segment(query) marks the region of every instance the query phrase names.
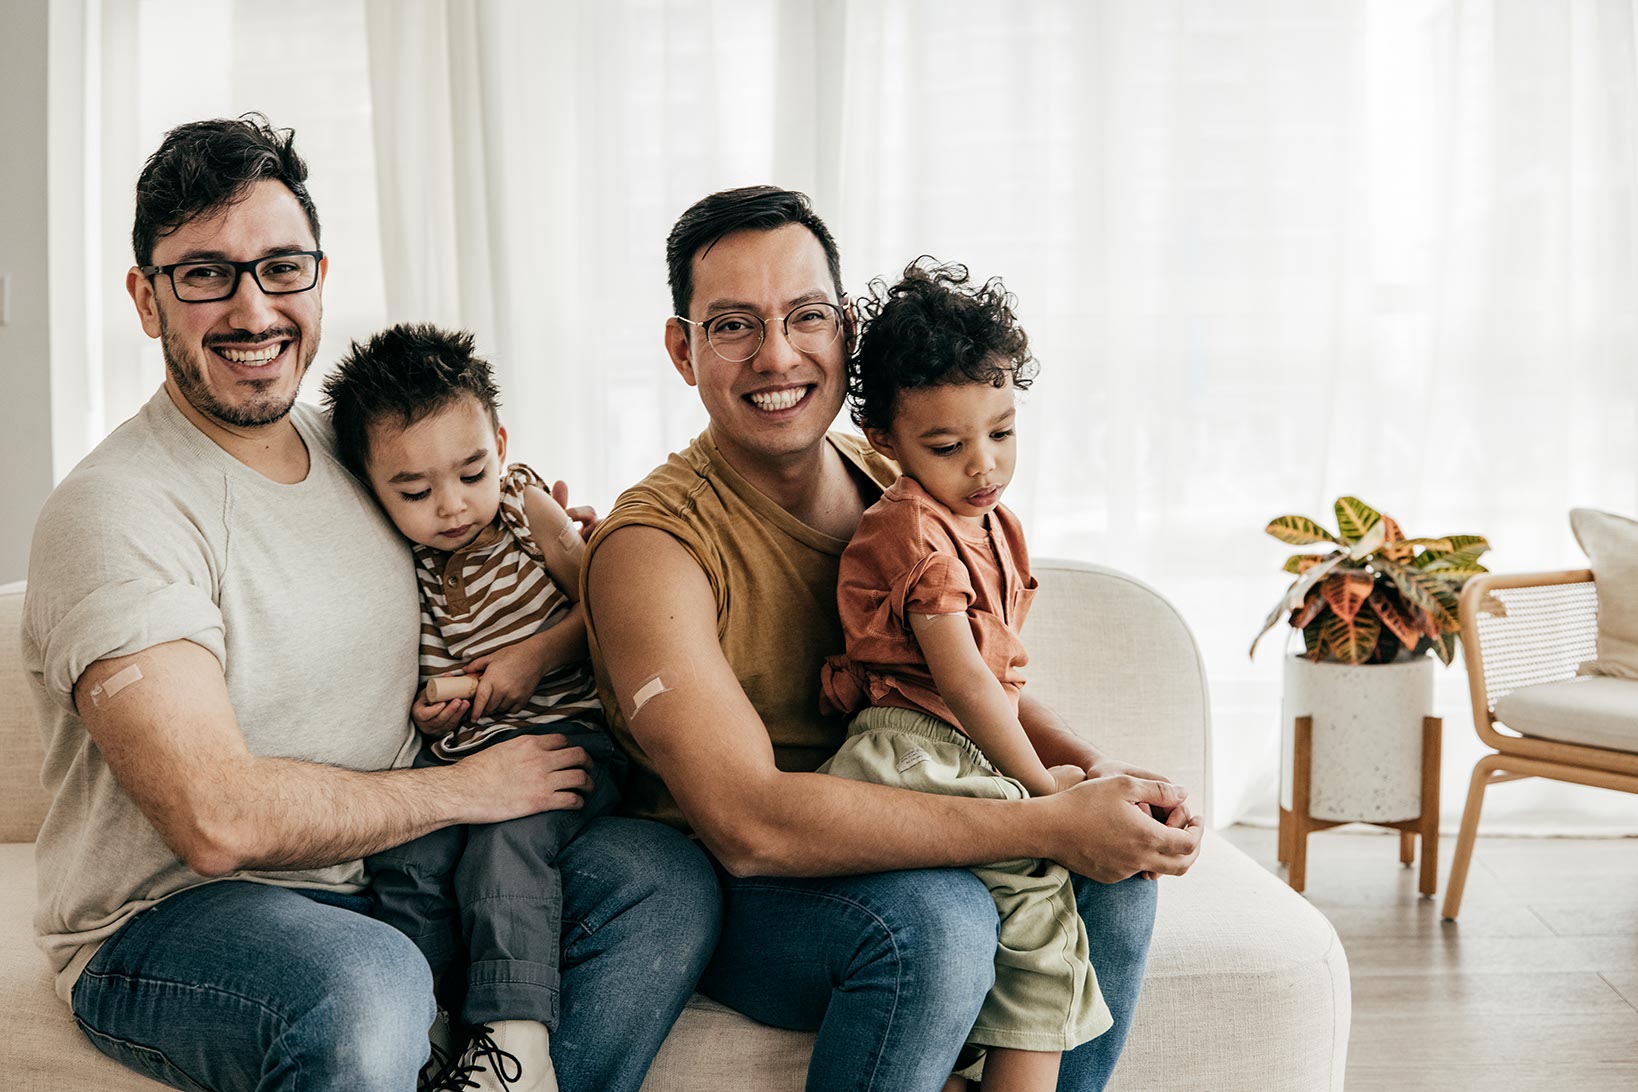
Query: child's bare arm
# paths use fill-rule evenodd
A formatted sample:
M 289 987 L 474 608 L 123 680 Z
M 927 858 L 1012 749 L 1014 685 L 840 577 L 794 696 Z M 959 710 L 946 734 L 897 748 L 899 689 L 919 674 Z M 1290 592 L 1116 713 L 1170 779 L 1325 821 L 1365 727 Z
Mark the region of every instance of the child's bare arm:
M 1049 795 L 1084 779 L 1084 772 L 1068 765 L 1048 769 L 1037 755 L 1004 690 L 980 654 L 966 615 L 910 615 L 910 623 L 940 694 L 964 730 L 1000 772 L 1021 782 L 1033 796 Z
M 558 587 L 573 600 L 578 601 L 580 573 L 585 546 L 578 529 L 562 506 L 548 494 L 533 486 L 526 486 L 524 493 L 525 517 L 534 540 L 543 553 L 547 570 Z

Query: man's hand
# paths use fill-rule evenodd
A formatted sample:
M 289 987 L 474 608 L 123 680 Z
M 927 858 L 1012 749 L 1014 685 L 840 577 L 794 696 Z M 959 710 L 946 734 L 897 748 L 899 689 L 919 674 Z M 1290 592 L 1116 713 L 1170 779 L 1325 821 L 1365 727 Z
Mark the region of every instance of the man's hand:
M 1143 780 L 1171 783 L 1171 779 L 1157 772 L 1109 757 L 1101 757 L 1086 769 L 1087 779 L 1125 775 Z M 1185 823 L 1189 816 L 1187 809 L 1179 805 L 1174 809 L 1163 808 L 1150 803 L 1140 804 L 1149 815 L 1162 822 L 1181 827 L 1184 823 L 1170 824 L 1172 812 L 1180 809 Z
M 582 748 L 570 745 L 562 734 L 528 735 L 506 740 L 463 758 L 450 769 L 467 777 L 462 787 L 472 811 L 461 820 L 470 823 L 494 823 L 540 812 L 581 808 L 592 785 L 589 754 Z
M 466 699 L 452 699 L 439 702 L 428 701 L 426 688 L 424 686 L 412 703 L 411 712 L 412 719 L 421 733 L 430 737 L 440 737 L 455 729 L 470 706 L 470 701 Z
M 571 521 L 578 525 L 582 541 L 589 541 L 598 521 L 596 510 L 590 506 L 568 507 L 568 486 L 563 480 L 557 480 L 551 488 L 551 496 L 565 511 Z
M 488 712 L 510 713 L 522 708 L 533 694 L 547 666 L 542 655 L 542 644 L 537 635 L 472 660 L 465 665 L 465 673 L 479 676 L 478 688 L 472 699 L 471 719 L 474 723 Z
M 1119 773 L 1093 777 L 1079 785 L 1038 801 L 1055 851 L 1046 854 L 1072 871 L 1104 883 L 1118 882 L 1136 874 L 1183 875 L 1197 858 L 1204 824 L 1198 817 L 1183 819 L 1186 790 L 1170 782 Z M 1155 808 L 1177 817 L 1181 825 L 1158 822 L 1150 813 Z

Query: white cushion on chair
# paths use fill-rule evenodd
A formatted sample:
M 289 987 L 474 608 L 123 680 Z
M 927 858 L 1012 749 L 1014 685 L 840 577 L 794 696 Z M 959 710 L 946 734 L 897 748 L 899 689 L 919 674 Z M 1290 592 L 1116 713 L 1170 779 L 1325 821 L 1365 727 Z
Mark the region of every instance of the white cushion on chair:
M 1598 590 L 1597 660 L 1582 666 L 1582 673 L 1638 680 L 1638 521 L 1593 509 L 1579 508 L 1571 511 L 1570 519 L 1572 530 L 1589 560 Z
M 1597 676 L 1586 676 L 1573 679 L 1524 687 L 1508 694 L 1495 704 L 1495 716 L 1502 724 L 1524 735 L 1570 743 L 1638 753 L 1638 681 Z

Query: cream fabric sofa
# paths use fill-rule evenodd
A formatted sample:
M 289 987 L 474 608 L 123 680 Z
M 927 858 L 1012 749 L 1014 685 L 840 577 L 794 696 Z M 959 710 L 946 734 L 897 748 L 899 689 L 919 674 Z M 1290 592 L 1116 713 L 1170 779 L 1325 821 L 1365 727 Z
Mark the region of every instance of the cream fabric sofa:
M 1349 971 L 1340 941 L 1321 914 L 1233 846 L 1211 836 L 1189 876 L 1162 880 L 1159 912 L 1142 1003 L 1113 1087 L 1123 1090 L 1301 1092 L 1342 1088 L 1350 1017 Z M 1166 772 L 1192 788 L 1195 810 L 1203 808 L 1209 781 L 1208 697 L 1197 648 L 1180 615 L 1151 589 L 1116 572 L 1081 564 L 1047 561 L 1036 565 L 1042 587 L 1025 633 L 1033 657 L 1031 687 L 1112 753 Z M 49 802 L 39 785 L 40 743 L 19 663 L 18 630 L 23 586 L 0 587 L 0 747 L 13 758 L 0 766 L 0 1071 L 8 1088 L 72 1088 L 82 1092 L 135 1092 L 161 1087 L 110 1063 L 90 1046 L 52 990 L 46 962 L 33 943 L 31 920 L 35 883 L 32 841 Z M 793 1092 L 802 1088 L 812 1036 L 764 1027 L 698 996 L 679 1021 L 652 1068 L 644 1092 Z

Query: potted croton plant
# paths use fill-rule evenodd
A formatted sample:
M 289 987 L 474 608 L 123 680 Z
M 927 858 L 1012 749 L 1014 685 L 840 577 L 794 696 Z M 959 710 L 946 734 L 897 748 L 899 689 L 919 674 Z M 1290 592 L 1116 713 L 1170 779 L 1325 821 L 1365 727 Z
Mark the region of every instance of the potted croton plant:
M 1309 814 L 1321 819 L 1397 822 L 1420 815 L 1423 718 L 1433 714 L 1434 656 L 1447 665 L 1454 659 L 1458 632 L 1457 605 L 1460 588 L 1469 577 L 1488 571 L 1477 561 L 1490 547 L 1482 536 L 1407 539 L 1396 522 L 1352 496 L 1335 502 L 1337 534 L 1304 516 L 1286 515 L 1269 522 L 1266 532 L 1286 544 L 1323 548 L 1290 556 L 1283 567 L 1297 578 L 1264 623 L 1251 649 L 1283 618 L 1303 637 L 1303 650 L 1287 657 L 1282 712 L 1282 806 L 1291 809 L 1291 768 L 1295 717 L 1311 716 L 1313 729 Z

